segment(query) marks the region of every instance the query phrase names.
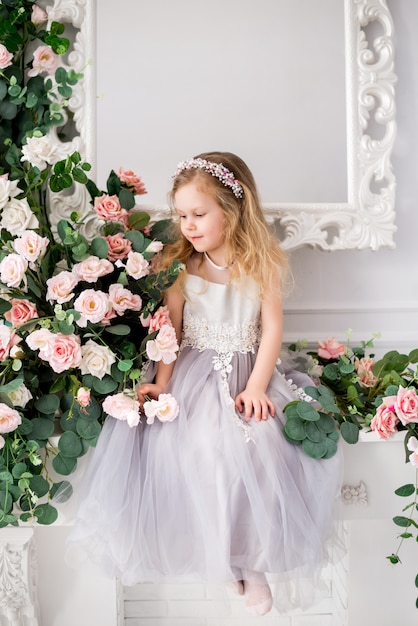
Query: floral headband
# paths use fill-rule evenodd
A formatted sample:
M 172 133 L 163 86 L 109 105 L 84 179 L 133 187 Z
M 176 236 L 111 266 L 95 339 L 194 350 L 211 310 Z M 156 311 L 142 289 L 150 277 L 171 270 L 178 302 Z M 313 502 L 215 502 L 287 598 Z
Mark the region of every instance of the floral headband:
M 232 172 L 221 163 L 214 163 L 201 158 L 182 161 L 178 163 L 176 171 L 173 176 L 173 178 L 177 177 L 183 170 L 200 169 L 207 172 L 218 179 L 224 186 L 231 188 L 232 191 L 236 198 L 242 198 L 244 193 L 243 188 Z

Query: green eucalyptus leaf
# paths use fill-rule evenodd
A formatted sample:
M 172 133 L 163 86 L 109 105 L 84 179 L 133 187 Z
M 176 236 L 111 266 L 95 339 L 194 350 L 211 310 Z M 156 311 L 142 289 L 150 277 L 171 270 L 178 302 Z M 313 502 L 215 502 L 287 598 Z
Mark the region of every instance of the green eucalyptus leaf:
M 326 438 L 326 434 L 318 428 L 317 423 L 312 421 L 307 423 L 305 427 L 307 437 L 310 441 L 319 443 L 320 442 L 325 442 Z
M 106 240 L 102 237 L 95 237 L 91 242 L 90 247 L 92 255 L 96 256 L 101 259 L 106 259 L 108 255 L 109 246 Z
M 300 401 L 297 406 L 297 411 L 299 416 L 304 420 L 310 421 L 314 421 L 318 420 L 320 416 L 317 410 L 309 403 L 305 401 Z
M 42 418 L 35 418 L 31 419 L 32 425 L 31 439 L 38 441 L 43 441 L 48 439 L 53 434 L 54 430 L 54 422 L 49 419 L 40 417 Z
M 343 422 L 340 427 L 341 435 L 346 442 L 350 444 L 357 443 L 359 435 L 359 427 L 354 424 L 350 422 Z
M 29 479 L 30 488 L 39 498 L 47 494 L 49 490 L 49 484 L 47 480 L 41 476 L 37 475 Z
M 326 455 L 328 451 L 328 447 L 326 441 L 318 442 L 313 442 L 306 438 L 302 443 L 303 451 L 309 456 L 316 459 L 320 459 Z
M 122 207 L 123 208 L 129 211 L 131 209 L 135 206 L 135 198 L 132 192 L 127 189 L 123 188 L 121 188 L 119 194 L 119 201 Z
M 65 457 L 78 458 L 82 451 L 82 447 L 80 439 L 75 432 L 70 431 L 66 431 L 60 436 L 58 444 L 58 449 Z
M 72 473 L 76 469 L 77 465 L 77 459 L 74 457 L 67 457 L 63 455 L 60 451 L 54 458 L 52 462 L 53 467 L 58 474 L 64 475 L 68 475 Z
M 305 423 L 299 417 L 295 417 L 287 420 L 285 425 L 284 430 L 287 436 L 292 440 L 299 442 L 306 438 Z
M 44 525 L 49 525 L 53 523 L 57 520 L 58 516 L 57 509 L 48 503 L 42 504 L 35 507 L 34 511 L 34 515 L 37 519 L 38 523 Z
M 59 409 L 60 405 L 60 400 L 58 396 L 54 394 L 47 394 L 42 396 L 41 396 L 36 400 L 34 404 L 36 409 L 41 413 L 50 415 L 55 413 Z
M 63 503 L 69 500 L 73 493 L 73 487 L 69 481 L 64 480 L 64 481 L 57 482 L 53 484 L 50 490 L 50 496 L 52 501 L 56 503 Z

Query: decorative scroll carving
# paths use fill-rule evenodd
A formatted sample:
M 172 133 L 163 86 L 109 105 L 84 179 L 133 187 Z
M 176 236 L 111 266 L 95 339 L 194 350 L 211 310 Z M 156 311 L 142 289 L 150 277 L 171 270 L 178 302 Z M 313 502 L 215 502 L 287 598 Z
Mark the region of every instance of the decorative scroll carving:
M 348 202 L 307 204 L 277 203 L 265 205 L 268 222 L 277 222 L 284 248 L 289 249 L 310 245 L 326 250 L 377 248 L 384 246 L 394 247 L 393 236 L 395 229 L 395 181 L 390 160 L 396 133 L 394 89 L 396 78 L 394 73 L 393 22 L 385 0 L 343 0 L 345 8 L 346 49 Z M 78 29 L 73 52 L 69 55 L 68 66 L 82 71 L 95 55 L 92 47 L 95 41 L 95 3 L 84 0 L 55 0 L 53 14 L 56 19 L 69 22 Z M 70 104 L 79 136 L 69 143 L 61 146 L 61 152 L 67 154 L 77 148 L 90 163 L 94 164 L 95 135 L 94 131 L 95 109 L 94 68 L 89 67 L 84 80 L 76 86 Z M 69 194 L 51 197 L 51 211 L 54 224 L 75 209 L 86 215 L 84 234 L 92 238 L 98 225 L 92 212 L 88 194 L 84 187 Z M 383 33 L 368 41 L 365 30 L 374 22 Z M 147 207 L 156 219 L 167 215 L 167 208 Z M 54 141 L 60 143 L 55 134 Z
M 364 483 L 361 481 L 357 486 L 347 485 L 343 485 L 341 490 L 342 500 L 344 504 L 349 505 L 360 505 L 365 506 L 368 504 L 368 500 L 367 489 Z
M 33 536 L 33 528 L 2 528 L 0 539 L 0 623 L 4 626 L 39 626 L 38 613 L 35 590 L 36 574 L 36 557 Z

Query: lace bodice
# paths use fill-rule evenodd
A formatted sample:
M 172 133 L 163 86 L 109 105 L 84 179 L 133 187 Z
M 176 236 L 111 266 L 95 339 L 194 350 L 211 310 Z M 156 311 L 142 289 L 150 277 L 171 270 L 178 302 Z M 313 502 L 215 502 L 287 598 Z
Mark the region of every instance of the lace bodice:
M 186 299 L 183 315 L 183 331 L 182 346 L 190 346 L 201 350 L 212 349 L 221 354 L 232 352 L 254 352 L 254 347 L 258 345 L 260 334 L 260 304 L 258 296 L 258 288 L 254 280 L 248 280 L 239 288 L 232 285 L 220 284 L 206 281 L 199 276 L 188 275 L 186 285 Z

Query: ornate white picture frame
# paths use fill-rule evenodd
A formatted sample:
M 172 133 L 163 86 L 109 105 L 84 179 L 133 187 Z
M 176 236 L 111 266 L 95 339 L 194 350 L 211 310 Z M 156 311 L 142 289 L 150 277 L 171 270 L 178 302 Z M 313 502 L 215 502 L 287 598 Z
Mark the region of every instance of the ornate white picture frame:
M 344 4 L 346 92 L 347 168 L 347 201 L 335 203 L 283 203 L 279 201 L 264 205 L 268 220 L 277 224 L 284 247 L 288 249 L 309 245 L 325 250 L 368 249 L 376 250 L 383 246 L 394 247 L 395 217 L 395 178 L 391 163 L 391 155 L 396 135 L 395 106 L 395 90 L 393 21 L 385 0 L 340 0 Z M 96 0 L 55 0 L 51 14 L 61 21 L 67 21 L 76 28 L 74 51 L 68 60 L 69 65 L 85 73 L 85 77 L 70 103 L 79 137 L 61 149 L 71 151 L 75 145 L 90 163 L 95 164 L 95 110 L 96 102 L 95 79 L 95 41 L 96 29 L 95 14 Z M 52 210 L 56 220 L 75 210 L 88 211 L 90 206 L 84 190 L 76 189 L 74 195 L 52 199 Z M 92 214 L 86 221 L 86 235 L 95 228 L 94 218 Z M 146 206 L 159 217 L 167 209 L 160 207 Z

